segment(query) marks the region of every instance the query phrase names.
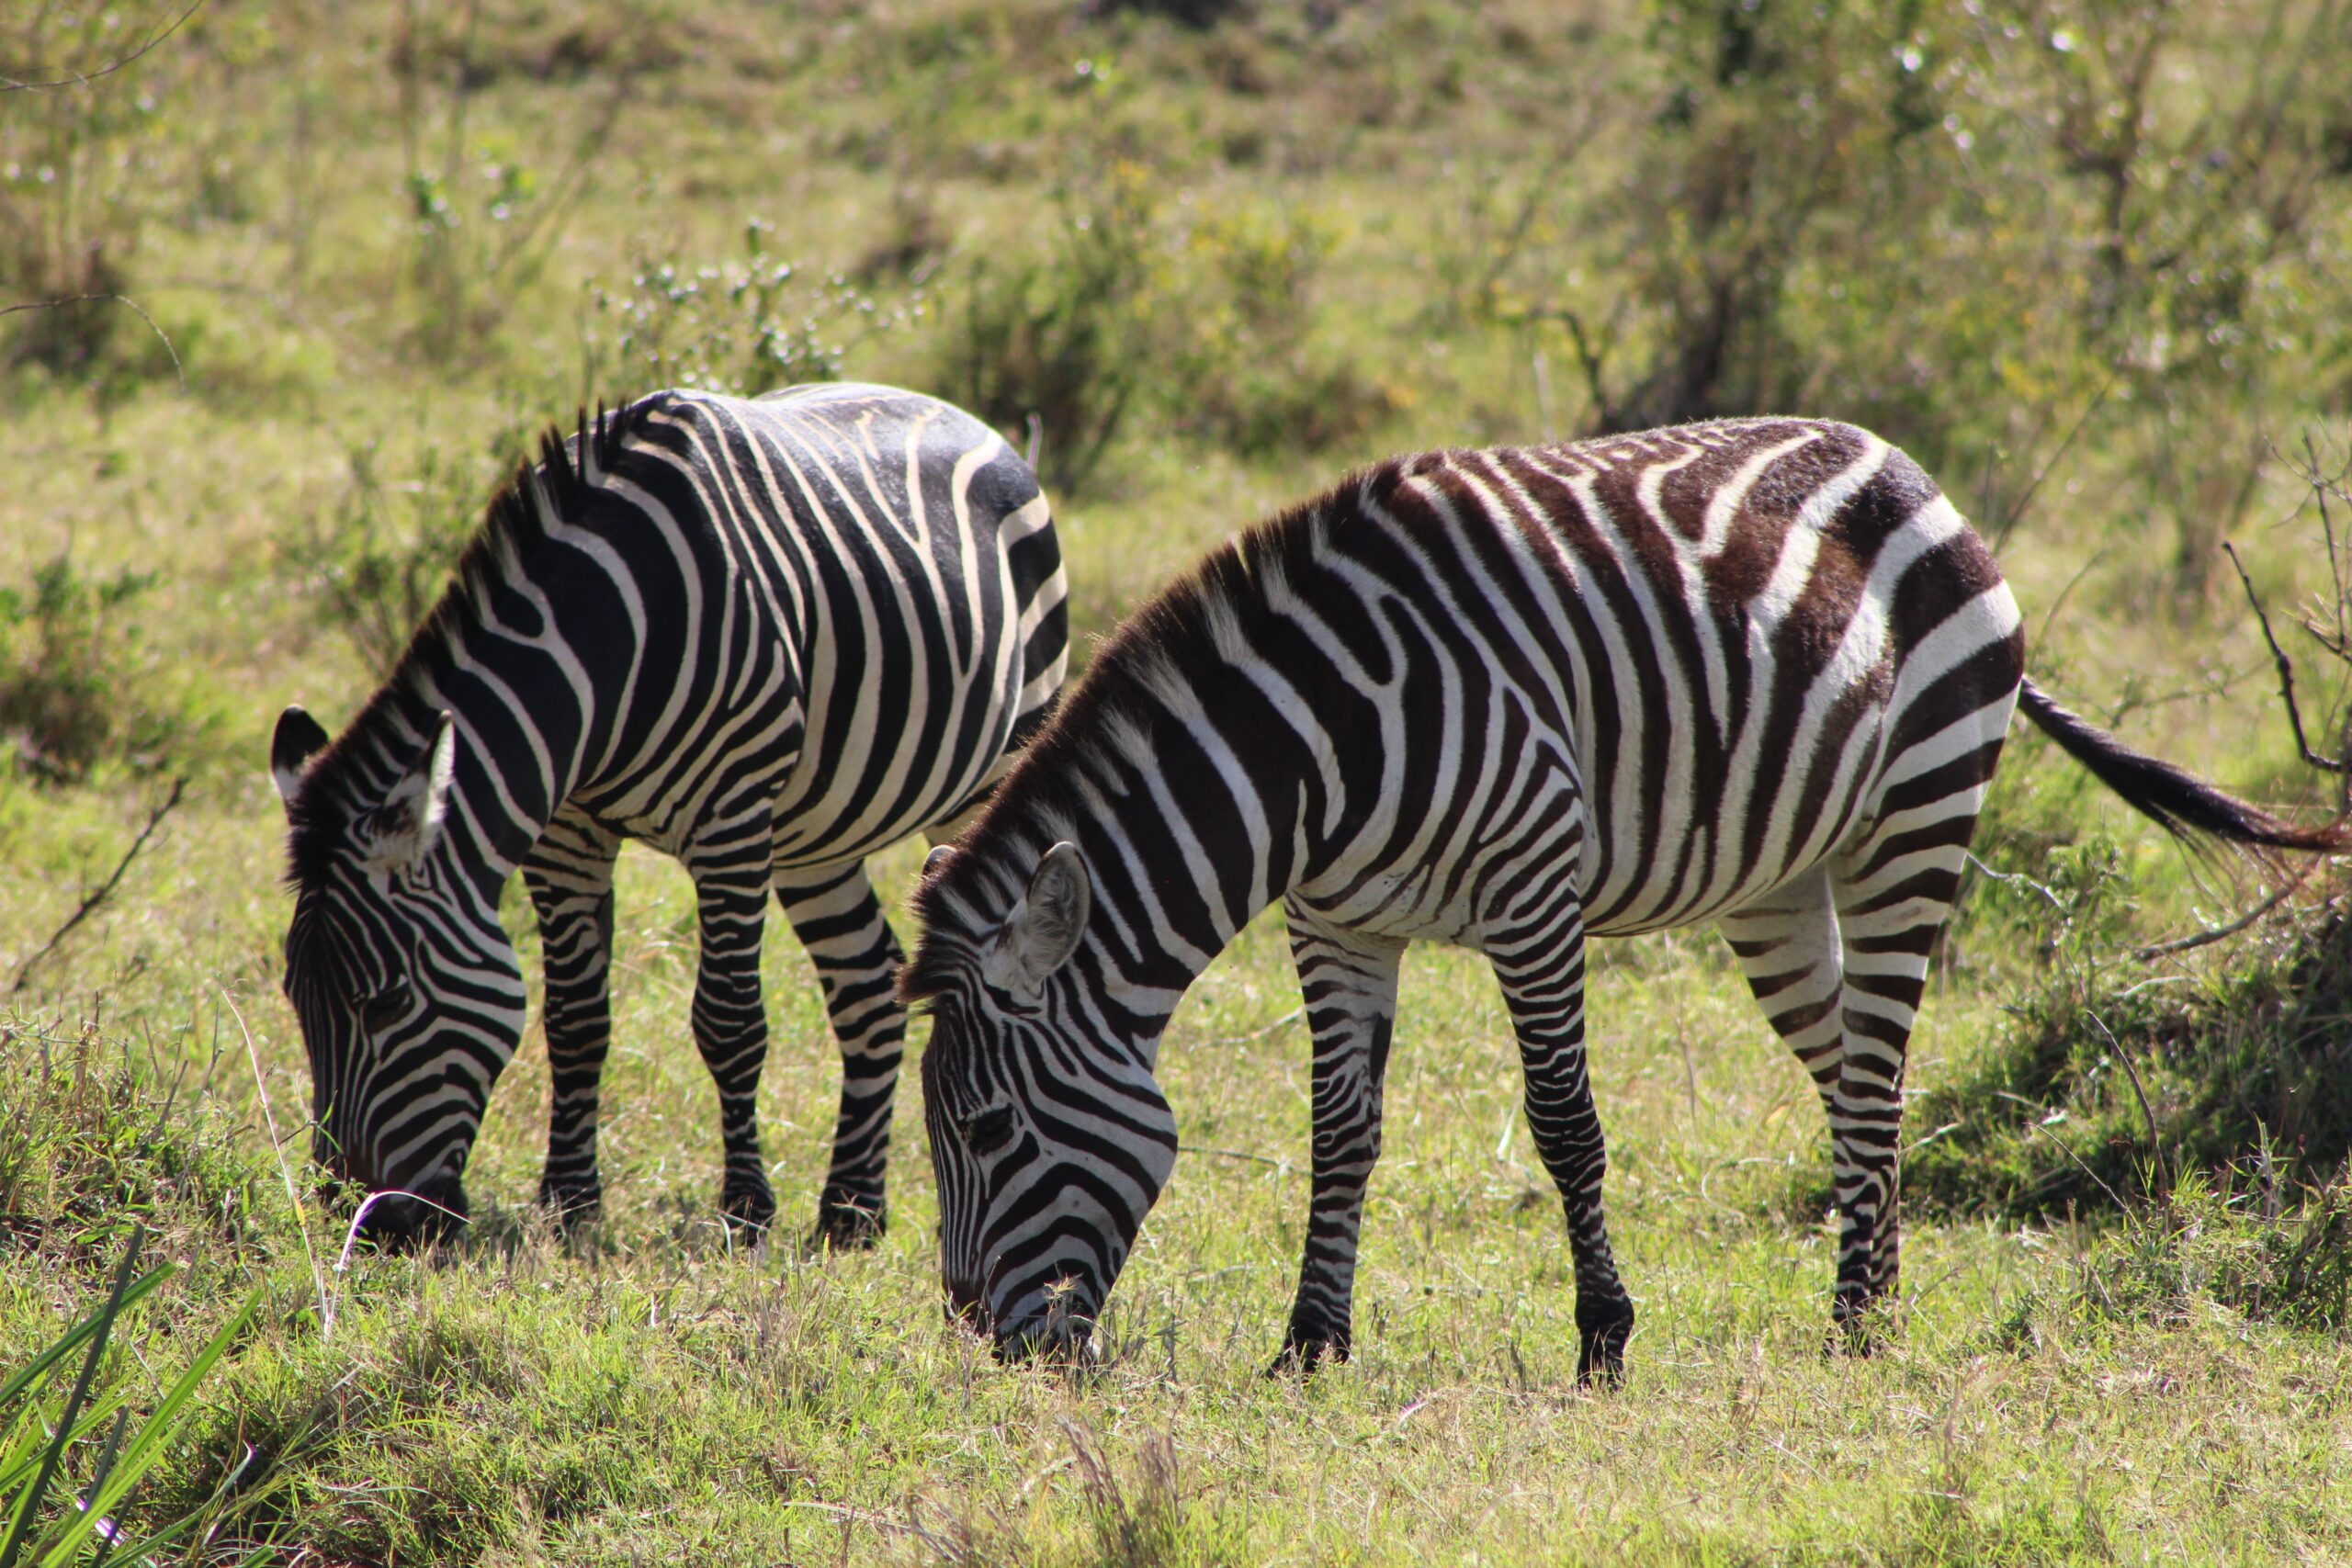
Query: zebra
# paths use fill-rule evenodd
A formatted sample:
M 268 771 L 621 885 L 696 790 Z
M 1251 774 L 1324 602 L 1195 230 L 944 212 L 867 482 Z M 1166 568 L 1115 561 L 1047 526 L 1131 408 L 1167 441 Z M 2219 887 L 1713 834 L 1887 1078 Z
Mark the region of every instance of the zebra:
M 553 431 L 503 492 L 392 673 L 334 742 L 299 705 L 277 720 L 270 761 L 289 824 L 285 991 L 297 1014 L 314 1080 L 314 1156 L 335 1181 L 368 1190 L 361 1229 L 393 1245 L 444 1234 L 468 1212 L 460 1177 L 492 1087 L 524 1032 L 526 995 L 498 908 L 508 874 L 519 867 L 542 933 L 552 1103 L 541 1200 L 569 1224 L 599 1212 L 598 1083 L 609 1043 L 614 869 L 621 841 L 635 838 L 677 859 L 695 885 L 699 951 L 691 1032 L 718 1088 L 725 1164 L 721 1208 L 729 1224 L 764 1228 L 775 1213 L 754 1111 L 768 1034 L 758 965 L 770 890 L 810 956 L 843 1060 L 843 1085 L 817 1235 L 838 1246 L 869 1243 L 887 1224 L 884 1169 L 905 1021 L 894 987 L 900 953 L 863 863 L 876 848 L 969 814 L 1051 710 L 1067 666 L 1066 583 L 1046 502 L 1031 469 L 978 420 L 944 402 L 888 387 L 831 383 L 741 399 L 673 389 L 596 415 L 567 444 Z
M 1839 1228 L 1831 1343 L 1864 1349 L 1898 1280 L 1897 1146 L 1905 1054 L 1928 968 L 2015 705 L 2097 776 L 2167 829 L 2271 849 L 2336 850 L 2352 833 L 2292 827 L 2092 728 L 2025 679 L 2020 615 L 1988 549 L 1915 461 L 1849 424 L 1780 418 L 1711 423 L 1562 446 L 1414 455 L 1378 465 L 1216 548 L 1124 624 L 963 839 L 932 854 L 913 905 L 922 929 L 900 993 L 933 1020 L 920 1069 L 937 1188 L 945 1304 L 1011 1354 L 1085 1354 L 1092 1321 L 1175 1163 L 1177 1125 L 1153 1076 L 1160 1033 L 1185 989 L 1254 914 L 1281 902 L 1313 1043 L 1311 1197 L 1304 1255 L 1278 1371 L 1349 1355 L 1358 1232 L 1380 1132 L 1401 953 L 1409 940 L 1442 940 L 1485 953 L 1500 984 L 1522 1060 L 1526 1118 L 1566 1214 L 1582 1381 L 1617 1379 L 1634 1319 L 1601 1212 L 1604 1146 L 1584 1054 L 1585 939 L 1715 921 L 1770 1024 L 1810 1074 L 1829 1121 Z

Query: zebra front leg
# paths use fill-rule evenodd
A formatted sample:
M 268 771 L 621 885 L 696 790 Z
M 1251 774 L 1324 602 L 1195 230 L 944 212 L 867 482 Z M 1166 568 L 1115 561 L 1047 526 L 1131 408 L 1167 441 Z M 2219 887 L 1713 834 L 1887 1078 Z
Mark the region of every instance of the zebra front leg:
M 697 886 L 700 963 L 692 1009 L 694 1038 L 718 1090 L 725 1164 L 720 1209 L 729 1224 L 759 1232 L 772 1223 L 775 1205 L 762 1155 L 756 1115 L 756 1094 L 766 1052 L 768 1031 L 762 993 L 760 962 L 768 886 L 768 867 L 763 863 L 755 866 L 689 865 Z
M 1351 1351 L 1352 1287 L 1366 1186 L 1380 1152 L 1383 1085 L 1392 1035 L 1401 945 L 1335 931 L 1295 901 L 1285 904 L 1286 920 L 1313 1042 L 1310 1209 L 1298 1287 L 1283 1347 L 1269 1374 L 1295 1369 L 1311 1372 L 1323 1359 L 1344 1362 Z
M 1606 1156 L 1602 1129 L 1591 1094 L 1584 1044 L 1585 936 L 1579 903 L 1568 907 L 1508 939 L 1488 941 L 1487 951 L 1502 988 L 1522 1058 L 1526 1115 L 1536 1149 L 1563 1199 L 1577 1285 L 1576 1317 L 1579 1333 L 1578 1383 L 1614 1385 L 1622 1379 L 1623 1358 L 1634 1319 L 1634 1308 L 1618 1275 L 1601 1203 Z
M 902 954 L 861 861 L 844 866 L 777 872 L 776 895 L 815 968 L 844 1069 L 831 1167 L 818 1209 L 817 1241 L 836 1247 L 870 1247 L 887 1227 L 886 1164 L 906 1021 L 894 987 Z
M 560 815 L 549 827 L 521 868 L 540 927 L 545 993 L 544 1021 L 551 1078 L 549 1143 L 538 1200 L 567 1230 L 597 1216 L 602 1202 L 596 1148 L 602 1073 L 610 1041 L 609 978 L 614 910 L 612 886 L 618 839 L 583 818 Z

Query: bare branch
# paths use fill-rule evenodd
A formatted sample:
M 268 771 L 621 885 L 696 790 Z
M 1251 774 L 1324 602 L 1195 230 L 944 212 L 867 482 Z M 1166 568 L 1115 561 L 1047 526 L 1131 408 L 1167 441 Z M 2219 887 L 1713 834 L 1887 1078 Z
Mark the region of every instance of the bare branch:
M 146 310 L 129 297 L 112 293 L 88 293 L 0 308 L 0 316 L 32 310 L 54 309 L 80 302 L 101 300 L 118 302 L 131 310 L 141 318 L 163 344 L 175 367 L 175 373 L 183 392 L 187 389 L 184 367 L 168 335 Z
M 2281 694 L 2301 756 L 2307 764 L 2325 772 L 2343 774 L 2348 771 L 2345 761 L 2323 758 L 2312 751 L 2308 743 L 2294 691 L 2293 665 L 2276 637 L 2265 609 L 2233 545 L 2224 540 L 2222 547 L 2231 559 L 2271 649 L 2281 684 Z
M 34 967 L 58 947 L 65 937 L 108 901 L 130 865 L 167 816 L 181 803 L 187 780 L 182 778 L 175 780 L 165 799 L 152 811 L 148 820 L 105 883 L 84 897 L 78 908 L 51 936 L 46 942 L 21 964 L 11 986 L 10 996 L 22 992 Z
M 0 93 L 21 91 L 51 91 L 85 85 L 125 69 L 175 34 L 206 4 L 208 0 L 193 0 L 164 28 L 150 38 L 136 50 L 96 71 L 85 73 L 64 68 L 62 73 L 49 80 L 25 80 L 0 75 Z
M 2207 946 L 2244 931 L 2275 910 L 2302 886 L 2308 874 L 2308 866 L 2303 874 L 2296 875 L 2276 893 L 2235 920 L 2181 938 L 2141 947 L 2135 950 L 2134 956 L 2143 961 Z
M 2111 369 L 2106 380 L 2023 492 L 1991 529 L 1991 539 L 1996 550 L 2005 545 L 2045 480 L 2070 449 L 2092 418 L 2106 402 L 2121 373 L 2120 367 Z

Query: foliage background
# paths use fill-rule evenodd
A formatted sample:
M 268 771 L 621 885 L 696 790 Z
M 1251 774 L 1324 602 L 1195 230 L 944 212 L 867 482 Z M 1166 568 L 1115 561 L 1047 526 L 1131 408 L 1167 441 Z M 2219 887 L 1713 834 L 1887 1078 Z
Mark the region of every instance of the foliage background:
M 1643 1323 L 1622 1393 L 1577 1393 L 1558 1213 L 1517 1122 L 1511 1048 L 1490 980 L 1457 953 L 1414 955 L 1360 1281 L 1358 1361 L 1307 1386 L 1268 1381 L 1305 1209 L 1306 1053 L 1277 922 L 1254 926 L 1179 1014 L 1165 1062 L 1189 1152 L 1119 1295 L 1112 1366 L 1091 1382 L 996 1369 L 937 1319 L 920 1118 L 901 1117 L 896 1228 L 874 1258 L 731 1253 L 716 1224 L 710 1093 L 684 1036 L 692 901 L 665 863 L 625 861 L 604 1236 L 567 1252 L 528 1211 L 548 1085 L 536 1030 L 500 1089 L 470 1180 L 485 1218 L 453 1259 L 350 1258 L 301 1181 L 307 1069 L 277 983 L 281 818 L 260 762 L 278 707 L 354 712 L 531 433 L 582 405 L 671 382 L 743 389 L 838 375 L 904 382 L 967 401 L 1037 455 L 1054 493 L 1082 631 L 1096 635 L 1212 539 L 1385 453 L 1782 409 L 1862 420 L 1909 447 L 1995 540 L 2028 614 L 2036 674 L 2139 743 L 2282 807 L 2332 804 L 2296 761 L 2219 540 L 2233 539 L 2274 609 L 2335 604 L 2311 470 L 2340 484 L 2352 453 L 2352 12 L 2335 0 L 1016 0 L 577 5 L 566 0 L 25 5 L 0 14 L 0 975 L 17 987 L 0 1031 L 0 1370 L 17 1364 L 89 1307 L 134 1215 L 180 1269 L 108 1355 L 107 1385 L 143 1409 L 255 1288 L 267 1299 L 133 1508 L 204 1514 L 188 1561 L 334 1562 L 2323 1562 L 2352 1554 L 2341 1190 L 2346 1106 L 2344 937 L 2327 875 L 2240 941 L 2143 961 L 2132 953 L 2255 902 L 2260 875 L 2184 860 L 2020 732 L 1980 839 L 1974 883 L 1916 1039 L 1905 1334 L 1865 1364 L 1818 1356 L 1830 1244 L 1819 1115 L 1712 937 L 1693 931 L 1596 953 L 1593 1062 L 1612 1142 L 1611 1213 Z M 768 961 L 777 1039 L 763 1106 L 786 1213 L 811 1207 L 837 1074 L 801 957 L 780 937 Z M 179 777 L 188 791 L 109 899 L 46 953 Z M 2290 628 L 2312 717 L 2341 712 L 2330 662 Z

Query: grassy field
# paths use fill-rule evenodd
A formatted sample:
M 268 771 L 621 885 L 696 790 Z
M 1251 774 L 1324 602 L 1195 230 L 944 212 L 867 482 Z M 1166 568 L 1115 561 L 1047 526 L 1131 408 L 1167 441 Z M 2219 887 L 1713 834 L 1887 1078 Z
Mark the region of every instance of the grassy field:
M 930 1170 L 909 1086 L 888 1237 L 872 1256 L 733 1250 L 718 1220 L 715 1100 L 686 1034 L 694 909 L 683 874 L 634 850 L 623 861 L 601 1231 L 567 1247 L 533 1211 L 548 1085 L 537 1024 L 498 1089 L 469 1175 L 472 1234 L 432 1259 L 354 1255 L 307 1185 L 308 1066 L 278 981 L 283 821 L 263 761 L 281 705 L 348 716 L 527 434 L 581 404 L 674 380 L 737 388 L 837 373 L 939 390 L 1041 445 L 1084 634 L 1096 635 L 1211 540 L 1385 452 L 1765 406 L 1866 420 L 1918 452 L 1996 541 L 2029 621 L 2035 672 L 2141 744 L 2283 807 L 2326 808 L 2278 714 L 2270 660 L 2214 542 L 2231 536 L 2275 613 L 2329 583 L 2316 487 L 2352 457 L 2352 34 L 2340 6 L 1862 5 L 1842 9 L 1537 3 L 656 5 L 209 5 L 110 76 L 178 7 L 0 18 L 0 305 L 105 295 L 0 320 L 0 1380 L 100 1299 L 134 1220 L 180 1270 L 129 1318 L 96 1375 L 141 1411 L 248 1298 L 262 1300 L 127 1515 L 203 1522 L 165 1561 L 304 1563 L 1981 1563 L 2352 1561 L 2352 1220 L 2333 1180 L 2352 1133 L 2352 1032 L 2332 872 L 2239 938 L 2143 961 L 2133 949 L 2220 923 L 2272 891 L 2254 871 L 2189 861 L 2021 734 L 1989 811 L 1973 882 L 1917 1035 L 1902 1331 L 1868 1360 L 1822 1354 L 1832 1249 L 1822 1118 L 1710 931 L 1600 946 L 1589 1009 L 1619 1256 L 1642 1315 L 1622 1390 L 1579 1392 L 1560 1213 L 1519 1118 L 1515 1050 L 1484 966 L 1436 950 L 1409 960 L 1348 1366 L 1272 1381 L 1306 1210 L 1307 1048 L 1277 917 L 1255 924 L 1186 1000 L 1162 1059 L 1187 1152 L 1115 1293 L 1097 1372 L 999 1368 L 938 1312 Z M 775 1032 L 762 1108 L 782 1213 L 812 1218 L 839 1074 L 804 959 L 780 934 L 766 960 Z M 2296 639 L 2315 746 L 2340 739 L 2341 666 Z M 187 789 L 106 897 L 71 927 L 179 779 Z M 920 852 L 902 845 L 877 870 L 901 908 Z

